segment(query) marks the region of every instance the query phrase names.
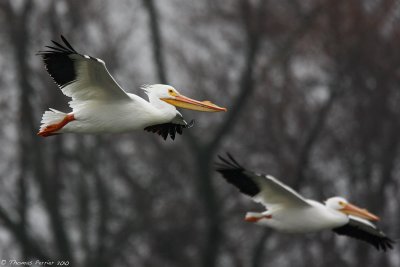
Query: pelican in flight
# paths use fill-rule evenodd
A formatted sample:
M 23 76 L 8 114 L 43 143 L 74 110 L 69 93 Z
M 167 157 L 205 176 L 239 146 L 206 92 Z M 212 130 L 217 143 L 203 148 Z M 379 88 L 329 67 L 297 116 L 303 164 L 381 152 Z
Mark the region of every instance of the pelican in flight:
M 38 53 L 43 59 L 46 70 L 65 95 L 72 98 L 69 104 L 73 111 L 69 113 L 64 113 L 54 109 L 45 112 L 42 118 L 41 125 L 38 135 L 45 137 L 62 133 L 118 133 L 141 129 L 159 134 L 165 139 L 169 136 L 174 139 L 176 133 L 182 134 L 182 129 L 192 127 L 193 121 L 188 124 L 174 106 L 198 111 L 213 112 L 225 111 L 227 110 L 208 101 L 197 101 L 181 95 L 176 89 L 169 85 L 157 84 L 143 87 L 148 96 L 149 102 L 136 95 L 125 92 L 108 72 L 104 62 L 100 59 L 78 53 L 62 35 L 63 44 L 53 41 L 54 46 L 45 46 L 49 49 Z
M 249 222 L 253 222 L 259 225 L 267 226 L 279 231 L 290 233 L 303 233 L 314 232 L 329 229 L 333 230 L 337 234 L 344 235 L 365 241 L 373 245 L 376 249 L 385 251 L 393 248 L 394 241 L 389 238 L 370 221 L 378 221 L 379 218 L 365 209 L 360 208 L 350 203 L 345 199 L 341 197 L 334 197 L 330 198 L 323 204 L 319 202 L 305 198 L 294 190 L 270 175 L 257 174 L 247 170 L 243 167 L 229 154 L 227 154 L 228 158 L 219 157 L 221 162 L 217 164 L 217 171 L 221 173 L 224 179 L 238 188 L 244 194 L 248 195 L 256 202 L 263 204 L 268 209 L 263 213 L 253 212 L 247 212 L 245 220 Z

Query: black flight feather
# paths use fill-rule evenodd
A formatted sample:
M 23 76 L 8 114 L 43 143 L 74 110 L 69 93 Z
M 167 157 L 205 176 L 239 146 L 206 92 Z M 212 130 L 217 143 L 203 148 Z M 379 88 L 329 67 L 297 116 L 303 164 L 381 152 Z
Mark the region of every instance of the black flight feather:
M 193 119 L 189 124 L 185 125 L 178 124 L 172 123 L 168 123 L 153 125 L 149 126 L 143 129 L 146 131 L 158 134 L 165 140 L 170 136 L 172 140 L 174 140 L 177 133 L 181 135 L 183 131 L 183 129 L 187 129 L 193 127 L 194 123 Z
M 218 158 L 222 161 L 216 163 L 216 171 L 222 174 L 223 177 L 227 182 L 232 184 L 239 189 L 239 191 L 251 197 L 253 197 L 259 193 L 260 189 L 256 182 L 252 180 L 252 178 L 245 173 L 246 169 L 239 164 L 233 157 L 233 156 L 228 153 L 227 154 L 228 159 L 218 155 Z
M 61 38 L 67 47 L 72 51 L 76 53 L 78 53 L 76 51 L 66 39 L 62 34 L 61 37 Z
M 350 218 L 349 223 L 343 226 L 332 229 L 336 234 L 343 235 L 355 238 L 366 242 L 374 246 L 377 250 L 381 250 L 386 251 L 389 249 L 393 249 L 393 245 L 395 241 L 389 238 L 380 230 L 364 223 L 354 220 Z
M 55 41 L 51 41 L 55 46 L 45 46 L 50 50 L 40 51 L 38 53 L 42 58 L 44 62 L 46 69 L 57 85 L 62 88 L 75 81 L 77 77 L 73 59 L 69 58 L 71 54 L 75 54 L 79 55 L 62 35 L 61 38 L 65 45 L 63 45 Z
M 60 88 L 62 88 L 76 81 L 77 77 L 77 72 L 75 64 L 75 60 L 70 55 L 77 55 L 83 58 L 85 57 L 83 55 L 78 53 L 67 40 L 62 34 L 61 37 L 63 44 L 52 40 L 53 45 L 49 45 L 45 46 L 48 50 L 40 51 L 36 54 L 42 57 L 45 67 L 49 74 Z M 92 60 L 97 60 L 96 58 L 88 57 Z

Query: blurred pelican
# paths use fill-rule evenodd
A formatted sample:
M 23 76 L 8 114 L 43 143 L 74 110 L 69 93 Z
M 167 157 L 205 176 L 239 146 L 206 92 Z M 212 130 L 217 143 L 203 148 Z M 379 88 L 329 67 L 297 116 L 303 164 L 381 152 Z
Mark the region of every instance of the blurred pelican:
M 225 180 L 235 186 L 243 193 L 251 197 L 256 202 L 262 203 L 267 209 L 266 211 L 261 213 L 255 212 L 248 212 L 244 220 L 256 223 L 260 225 L 267 226 L 279 231 L 291 233 L 301 233 L 314 232 L 329 229 L 340 235 L 345 235 L 368 242 L 378 249 L 386 250 L 393 248 L 394 241 L 389 238 L 373 224 L 369 221 L 377 221 L 380 219 L 375 215 L 350 203 L 345 199 L 341 197 L 333 197 L 328 199 L 325 204 L 312 200 L 306 199 L 298 193 L 272 176 L 259 174 L 247 170 L 240 165 L 232 156 L 228 154 L 228 159 L 220 156 L 222 163 L 217 163 L 217 171 L 221 173 Z

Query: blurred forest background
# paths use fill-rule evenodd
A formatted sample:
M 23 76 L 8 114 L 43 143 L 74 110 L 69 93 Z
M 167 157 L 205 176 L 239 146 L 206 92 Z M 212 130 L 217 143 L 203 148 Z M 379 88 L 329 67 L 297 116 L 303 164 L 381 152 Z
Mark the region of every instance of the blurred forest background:
M 274 175 L 307 196 L 321 201 L 331 196 L 341 195 L 381 216 L 380 227 L 394 239 L 400 237 L 400 2 L 393 0 L 268 0 L 193 1 L 181 0 L 58 1 L 0 0 L 0 123 L 0 253 L 0 259 L 69 260 L 70 266 L 95 267 L 117 266 L 232 267 L 294 266 L 400 266 L 400 246 L 387 253 L 379 252 L 367 244 L 327 232 L 305 235 L 281 234 L 243 221 L 245 211 L 262 209 L 222 180 L 213 170 L 216 154 L 229 151 L 248 168 Z M 138 87 L 143 84 L 168 83 L 190 97 L 210 100 L 228 108 L 228 112 L 211 114 L 183 111 L 187 120 L 194 118 L 197 124 L 174 141 L 164 141 L 159 136 L 145 132 L 95 136 L 70 134 L 45 139 L 36 136 L 43 111 L 49 107 L 68 111 L 67 100 L 46 72 L 40 58 L 34 54 L 61 34 L 65 35 L 77 51 L 103 59 L 114 76 L 127 91 L 145 96 Z

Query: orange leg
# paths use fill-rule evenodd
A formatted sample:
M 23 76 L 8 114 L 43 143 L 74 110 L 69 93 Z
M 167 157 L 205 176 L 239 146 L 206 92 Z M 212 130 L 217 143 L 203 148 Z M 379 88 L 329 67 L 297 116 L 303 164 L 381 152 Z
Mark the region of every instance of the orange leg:
M 64 127 L 64 126 L 70 122 L 75 120 L 74 115 L 72 114 L 67 114 L 62 121 L 58 123 L 46 126 L 46 128 L 38 132 L 37 135 L 44 137 L 52 136 L 53 135 L 57 135 L 57 133 L 54 133 L 57 131 Z
M 270 215 L 266 215 L 259 217 L 247 217 L 246 216 L 245 221 L 250 222 L 257 222 L 262 219 L 264 218 L 267 219 L 271 219 L 272 217 L 272 215 L 268 214 Z

